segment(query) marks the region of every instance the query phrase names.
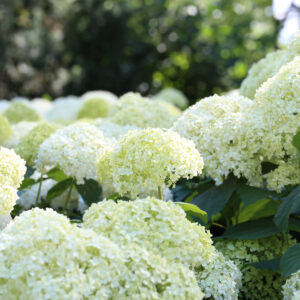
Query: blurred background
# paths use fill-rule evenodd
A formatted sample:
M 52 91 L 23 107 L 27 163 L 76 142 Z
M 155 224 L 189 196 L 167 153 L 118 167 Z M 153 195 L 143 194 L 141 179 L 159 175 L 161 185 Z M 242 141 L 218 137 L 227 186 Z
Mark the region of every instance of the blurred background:
M 300 27 L 299 16 L 300 0 L 253 0 L 172 0 L 166 1 L 154 0 L 0 0 L 0 99 L 9 99 L 18 95 L 30 98 L 44 96 L 53 98 L 66 95 L 80 95 L 89 90 L 108 90 L 118 95 L 131 91 L 137 91 L 143 94 L 153 94 L 165 87 L 174 87 L 184 92 L 192 103 L 199 98 L 237 88 L 247 73 L 249 66 L 280 45 L 285 45 Z

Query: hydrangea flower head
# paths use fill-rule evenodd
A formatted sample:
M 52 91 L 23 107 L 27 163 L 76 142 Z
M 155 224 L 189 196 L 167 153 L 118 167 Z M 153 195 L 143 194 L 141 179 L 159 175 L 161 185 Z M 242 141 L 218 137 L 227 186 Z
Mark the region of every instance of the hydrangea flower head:
M 30 105 L 28 105 L 22 101 L 15 101 L 5 110 L 4 115 L 6 116 L 10 123 L 17 123 L 23 121 L 38 121 L 40 118 L 39 114 L 33 109 L 28 106 Z
M 12 133 L 12 129 L 9 123 L 7 118 L 4 116 L 0 114 L 0 144 L 2 145 L 8 140 Z
M 283 286 L 283 292 L 284 300 L 296 300 L 300 299 L 300 271 L 298 271 L 294 273 L 288 278 Z
M 240 296 L 244 299 L 256 299 L 258 294 L 261 299 L 277 299 L 281 289 L 281 277 L 279 272 L 258 269 L 250 265 L 252 263 L 280 258 L 285 251 L 296 242 L 288 236 L 284 240 L 282 236 L 270 236 L 272 237 L 254 240 L 236 240 L 232 241 L 228 240 L 222 240 L 217 242 L 215 246 L 228 259 L 232 260 L 239 268 L 243 274 L 242 281 L 242 285 L 240 288 Z
M 18 156 L 14 151 L 3 147 L 1 147 L 0 150 L 0 215 L 6 215 L 10 213 L 17 199 L 17 189 L 20 185 L 24 178 L 24 175 L 26 171 L 25 161 Z
M 252 104 L 251 100 L 241 96 L 221 96 L 215 95 L 203 99 L 194 105 L 188 108 L 178 120 L 173 125 L 172 130 L 178 132 L 182 137 L 192 140 L 203 157 L 204 163 L 204 173 L 214 179 L 220 185 L 230 172 L 234 172 L 236 176 L 240 176 L 241 170 L 249 168 L 248 161 L 248 155 L 243 146 L 244 141 L 240 139 L 239 129 L 241 120 L 243 115 Z M 247 164 L 245 161 L 247 158 Z
M 33 166 L 35 162 L 39 149 L 40 146 L 43 142 L 46 139 L 59 128 L 55 125 L 47 122 L 42 122 L 38 123 L 34 128 L 29 131 L 27 135 L 23 136 L 20 140 L 17 147 L 16 152 L 24 159 L 25 159 L 28 165 Z
M 177 118 L 178 116 L 165 105 L 158 102 L 158 103 L 147 98 L 142 97 L 139 93 L 127 93 L 121 97 L 118 106 L 118 110 L 111 119 L 111 121 L 120 125 L 131 125 L 136 126 L 140 128 L 146 128 L 150 127 L 159 128 L 167 128 L 171 127 L 173 123 Z
M 100 202 L 91 206 L 85 213 L 83 227 L 93 230 L 99 234 L 107 237 L 125 248 L 129 245 L 134 243 L 166 259 L 171 263 L 175 261 L 193 269 L 195 272 L 199 285 L 208 297 L 212 296 L 216 299 L 237 299 L 238 290 L 241 279 L 241 275 L 237 267 L 231 262 L 227 260 L 219 253 L 215 251 L 209 234 L 204 227 L 191 222 L 186 219 L 185 214 L 181 207 L 172 202 L 165 202 L 151 197 L 143 199 L 138 199 L 134 201 L 119 201 L 116 203 L 112 200 Z
M 154 99 L 157 100 L 162 100 L 170 103 L 181 109 L 183 109 L 187 108 L 188 104 L 188 100 L 184 94 L 179 90 L 171 87 L 161 90 L 158 94 L 155 95 Z
M 78 184 L 84 183 L 84 178 L 89 179 L 97 179 L 96 165 L 97 157 L 110 143 L 95 126 L 85 123 L 78 122 L 58 130 L 42 143 L 39 149 L 36 165 L 37 167 L 42 173 L 47 170 L 58 165 L 65 174 L 74 178 Z
M 78 112 L 77 119 L 88 118 L 93 119 L 107 117 L 111 115 L 115 112 L 117 103 L 117 97 L 111 93 L 106 91 L 92 91 L 94 92 L 89 92 L 83 95 L 82 98 L 83 104 Z
M 26 299 L 129 299 L 195 299 L 199 296 L 201 300 L 203 296 L 192 272 L 183 266 L 170 263 L 146 250 L 133 245 L 126 248 L 121 249 L 114 243 L 108 239 L 97 234 L 90 230 L 85 230 L 70 224 L 68 219 L 50 209 L 44 210 L 36 208 L 22 214 L 7 226 L 0 234 L 1 243 L 0 252 L 0 280 L 1 284 L 0 297 L 10 295 L 11 299 L 22 297 Z
M 98 166 L 98 174 L 100 181 L 108 177 L 111 177 L 113 185 L 117 192 L 123 195 L 129 193 L 134 197 L 142 193 L 149 194 L 166 185 L 167 187 L 173 185 L 182 177 L 187 178 L 191 178 L 200 174 L 203 167 L 203 161 L 193 142 L 180 137 L 177 133 L 170 130 L 165 130 L 157 128 L 129 131 L 116 145 L 109 153 L 104 153 L 99 157 Z

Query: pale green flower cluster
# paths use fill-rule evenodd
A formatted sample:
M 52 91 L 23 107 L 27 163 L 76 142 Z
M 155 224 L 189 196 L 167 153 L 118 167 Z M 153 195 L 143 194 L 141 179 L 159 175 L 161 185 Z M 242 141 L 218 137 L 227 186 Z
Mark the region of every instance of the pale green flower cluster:
M 272 236 L 267 238 L 254 240 L 233 240 L 235 241 L 225 240 L 217 241 L 216 248 L 228 259 L 233 261 L 238 266 L 242 273 L 242 285 L 240 288 L 240 297 L 243 299 L 257 299 L 258 294 L 261 299 L 278 299 L 278 296 L 281 292 L 281 276 L 279 272 L 259 269 L 249 265 L 252 263 L 280 258 L 287 249 L 297 241 L 292 240 L 290 236 L 285 236 L 279 235 L 277 236 Z
M 248 161 L 248 154 L 245 150 L 245 141 L 240 138 L 240 128 L 243 115 L 252 104 L 252 101 L 242 96 L 221 96 L 215 95 L 203 99 L 194 105 L 188 108 L 178 120 L 173 125 L 172 130 L 176 131 L 183 137 L 192 140 L 203 157 L 204 163 L 204 174 L 211 177 L 219 184 L 220 184 L 232 170 L 237 177 L 249 168 Z
M 101 123 L 98 118 L 97 123 L 99 124 L 96 124 L 94 123 L 98 129 L 102 132 L 105 137 L 109 138 L 113 138 L 117 140 L 121 138 L 121 136 L 122 136 L 129 132 L 128 131 L 140 129 L 138 127 L 131 125 L 121 125 L 114 123 L 109 120 L 102 120 Z
M 17 196 L 17 189 L 20 185 L 24 178 L 24 175 L 26 171 L 25 161 L 18 156 L 14 151 L 3 147 L 1 147 L 0 150 L 0 215 L 8 215 L 12 210 L 18 197 Z
M 187 108 L 188 104 L 188 100 L 184 94 L 179 90 L 169 87 L 171 88 L 166 88 L 162 90 L 157 94 L 154 96 L 154 100 L 156 100 L 168 102 L 172 104 L 181 109 L 183 109 Z
M 23 101 L 15 101 L 4 111 L 4 116 L 6 116 L 10 123 L 18 123 L 22 121 L 38 121 L 40 118 L 39 114 L 33 109 Z
M 88 92 L 82 96 L 83 103 L 77 114 L 77 119 L 87 118 L 92 119 L 107 117 L 112 115 L 116 110 L 117 102 L 118 98 L 113 94 L 109 92 L 105 91 L 91 91 L 93 92 Z
M 21 121 L 21 122 L 14 124 L 11 126 L 12 130 L 12 133 L 8 139 L 5 143 L 4 146 L 11 149 L 17 149 L 17 146 L 21 138 L 29 133 L 29 131 L 33 129 L 38 123 L 39 122 L 35 122 Z
M 299 300 L 300 298 L 300 271 L 297 272 L 293 274 L 288 278 L 283 286 L 283 292 L 284 300 Z
M 254 98 L 256 91 L 267 79 L 273 77 L 279 70 L 282 66 L 292 60 L 295 56 L 300 55 L 300 34 L 298 34 L 290 44 L 287 49 L 283 50 L 278 50 L 274 52 L 268 54 L 267 56 L 256 63 L 250 68 L 247 76 L 244 80 L 241 85 L 240 91 L 241 95 L 251 98 Z
M 7 118 L 4 116 L 0 114 L 0 144 L 2 145 L 6 143 L 9 138 L 12 134 L 12 129 Z
M 178 111 L 170 108 L 165 105 L 159 102 L 151 101 L 150 99 L 142 97 L 139 93 L 127 93 L 121 97 L 119 102 L 117 111 L 111 119 L 111 121 L 120 125 L 131 125 L 136 126 L 140 128 L 146 128 L 150 127 L 157 128 L 167 128 L 171 127 L 173 123 L 178 117 Z
M 249 179 L 250 184 L 255 185 L 261 185 L 264 178 L 268 188 L 274 190 L 280 191 L 286 185 L 298 183 L 300 176 L 300 156 L 297 150 L 292 144 L 292 140 L 299 128 L 300 120 L 300 56 L 297 56 L 290 62 L 285 65 L 277 72 L 275 76 L 267 80 L 256 92 L 254 104 L 245 116 L 243 122 L 243 132 L 240 139 L 246 139 L 247 143 L 247 149 L 249 153 L 249 157 L 254 156 L 259 163 L 259 160 L 271 162 L 280 166 L 273 171 L 261 177 L 261 174 Z
M 200 287 L 204 292 L 206 297 L 213 296 L 214 299 L 237 299 L 238 291 L 241 279 L 241 275 L 237 267 L 231 262 L 225 259 L 220 253 L 216 252 L 209 234 L 204 227 L 186 220 L 185 214 L 181 207 L 172 202 L 165 202 L 151 197 L 143 199 L 138 199 L 134 201 L 118 201 L 117 203 L 111 200 L 100 202 L 91 206 L 85 213 L 83 227 L 88 229 L 92 229 L 99 234 L 105 236 L 121 246 L 136 244 L 152 252 L 165 258 L 170 262 L 175 262 L 180 263 L 194 270 Z
M 58 165 L 65 174 L 74 178 L 78 184 L 84 183 L 84 178 L 89 179 L 97 179 L 96 164 L 98 157 L 104 149 L 110 146 L 110 141 L 104 137 L 100 131 L 95 126 L 85 123 L 78 122 L 58 130 L 42 143 L 39 150 L 36 162 L 37 169 L 42 173 Z
M 33 166 L 37 157 L 40 145 L 53 133 L 59 128 L 55 125 L 44 121 L 41 121 L 32 129 L 25 135 L 21 138 L 17 146 L 16 152 L 24 159 L 25 159 L 27 163 L 29 166 Z
M 170 130 L 165 130 L 157 128 L 152 128 L 141 130 L 134 130 L 122 137 L 115 147 L 99 156 L 98 166 L 98 174 L 100 181 L 112 180 L 112 183 L 116 191 L 122 195 L 129 194 L 134 198 L 142 193 L 147 195 L 151 194 L 164 186 L 168 187 L 175 184 L 181 177 L 187 178 L 191 178 L 200 174 L 203 167 L 203 160 L 192 141 L 182 138 L 177 133 Z
M 44 210 L 36 208 L 30 211 L 25 212 L 8 225 L 0 234 L 1 243 L 0 250 L 0 297 L 10 300 L 15 299 L 132 299 L 183 299 L 202 299 L 203 296 L 192 271 L 179 264 L 171 263 L 160 257 L 153 254 L 145 249 L 133 245 L 122 248 L 108 239 L 92 231 L 79 228 L 69 223 L 68 219 L 50 209 Z

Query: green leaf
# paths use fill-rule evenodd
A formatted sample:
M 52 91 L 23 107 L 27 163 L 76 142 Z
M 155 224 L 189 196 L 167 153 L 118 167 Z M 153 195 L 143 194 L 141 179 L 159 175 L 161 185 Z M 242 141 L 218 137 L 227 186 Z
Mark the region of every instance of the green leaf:
M 300 232 L 300 219 L 295 217 L 291 216 L 289 220 L 289 227 L 288 225 L 289 230 Z
M 277 227 L 284 232 L 287 231 L 288 227 L 288 222 L 290 214 L 300 211 L 300 186 L 298 186 L 285 198 L 284 198 L 274 218 L 274 221 Z
M 226 204 L 224 208 L 221 212 L 221 216 L 226 220 L 230 220 L 232 218 L 237 215 L 238 211 L 240 210 L 241 200 L 239 196 L 236 192 L 234 192 L 229 200 Z
M 50 189 L 47 194 L 46 199 L 46 203 L 50 203 L 52 199 L 53 199 L 59 196 L 74 184 L 74 182 L 73 178 L 68 178 L 64 180 L 59 182 Z
M 263 238 L 276 234 L 280 232 L 278 228 L 275 225 L 272 219 L 273 218 L 265 218 L 263 219 L 255 220 L 242 223 L 236 225 L 226 230 L 222 237 L 229 239 L 235 240 L 239 239 L 244 240 L 251 240 L 256 239 Z
M 297 243 L 291 247 L 285 252 L 280 261 L 280 267 L 282 275 L 285 278 L 292 274 L 300 269 L 300 243 Z
M 78 192 L 82 197 L 86 204 L 89 206 L 93 203 L 99 202 L 101 200 L 102 196 L 102 189 L 98 182 L 92 179 L 85 179 L 84 182 L 85 180 L 84 184 L 79 184 L 81 185 L 76 184 L 76 188 Z
M 176 204 L 179 204 L 185 212 L 188 218 L 194 220 L 195 218 L 199 218 L 201 220 L 205 223 L 207 223 L 208 219 L 207 214 L 206 212 L 198 208 L 197 206 L 190 203 L 176 202 Z
M 270 162 L 262 162 L 261 164 L 262 174 L 264 175 L 274 170 L 278 167 L 278 165 Z
M 52 169 L 47 173 L 47 177 L 52 179 L 58 182 L 62 181 L 68 178 L 68 176 L 64 174 L 64 172 L 60 170 L 58 166 L 56 166 L 56 167 Z
M 300 152 L 300 131 L 298 131 L 296 135 L 293 137 L 292 144 L 296 147 L 299 152 Z
M 224 181 L 222 185 L 212 187 L 200 194 L 196 195 L 193 199 L 191 203 L 194 204 L 207 213 L 209 219 L 215 214 L 221 211 L 225 206 L 227 202 L 231 197 L 236 187 L 236 178 L 231 177 Z
M 174 196 L 174 201 L 177 202 L 183 202 L 187 197 L 191 195 L 193 191 L 186 186 L 181 184 L 177 185 L 176 186 L 172 191 Z
M 270 260 L 262 261 L 253 263 L 249 264 L 259 269 L 271 271 L 280 271 L 280 259 L 274 259 Z
M 36 184 L 36 181 L 34 179 L 30 178 L 26 177 L 28 178 L 25 178 L 19 188 L 19 190 L 22 190 L 30 187 L 35 184 Z
M 237 192 L 245 205 L 244 207 L 252 204 L 262 199 L 270 197 L 269 196 L 270 192 L 265 190 L 253 187 L 248 186 L 244 184 L 238 184 L 237 191 Z
M 245 222 L 251 220 L 255 220 L 263 218 L 268 217 L 274 216 L 278 209 L 280 203 L 278 201 L 270 199 L 261 199 L 252 204 L 249 205 L 242 209 L 239 216 L 239 222 Z
M 35 169 L 27 165 L 26 166 L 26 172 L 24 176 L 24 178 L 29 178 L 31 175 L 32 177 L 32 175 L 35 171 Z

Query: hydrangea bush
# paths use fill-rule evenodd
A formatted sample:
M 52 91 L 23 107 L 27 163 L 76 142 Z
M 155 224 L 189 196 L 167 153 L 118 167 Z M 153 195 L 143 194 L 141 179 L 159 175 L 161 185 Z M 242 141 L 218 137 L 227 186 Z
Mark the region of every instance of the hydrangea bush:
M 224 300 L 251 299 L 300 299 L 300 250 L 299 246 L 300 216 L 300 34 L 285 48 L 269 54 L 251 68 L 240 89 L 202 99 L 187 109 L 187 100 L 181 92 L 169 87 L 158 94 L 145 97 L 131 92 L 119 98 L 108 91 L 90 91 L 80 97 L 68 96 L 50 101 L 39 98 L 31 100 L 20 97 L 0 103 L 0 247 L 0 298 L 7 299 L 205 299 Z

